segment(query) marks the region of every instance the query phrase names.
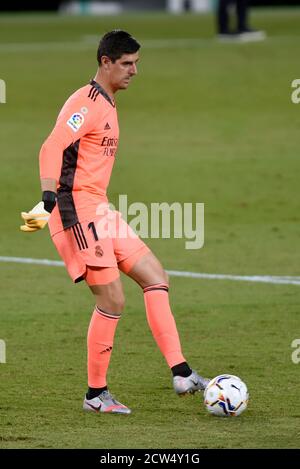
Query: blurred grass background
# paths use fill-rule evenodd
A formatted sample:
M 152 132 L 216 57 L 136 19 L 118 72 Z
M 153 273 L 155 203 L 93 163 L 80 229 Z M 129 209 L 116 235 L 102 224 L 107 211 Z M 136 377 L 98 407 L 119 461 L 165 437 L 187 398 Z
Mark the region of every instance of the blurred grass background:
M 38 171 L 38 150 L 52 128 L 58 112 L 67 97 L 95 75 L 97 40 L 105 32 L 114 28 L 127 29 L 142 43 L 139 73 L 127 92 L 120 92 L 117 97 L 121 139 L 109 192 L 110 200 L 117 205 L 119 194 L 128 194 L 128 202 L 205 202 L 205 246 L 197 251 L 184 250 L 184 240 L 147 240 L 149 244 L 167 269 L 229 274 L 266 275 L 299 275 L 299 141 L 300 107 L 291 103 L 291 81 L 299 77 L 298 54 L 300 9 L 265 10 L 251 14 L 253 24 L 267 32 L 266 42 L 244 44 L 221 44 L 213 37 L 214 18 L 209 15 L 136 14 L 101 18 L 73 18 L 50 15 L 0 15 L 0 76 L 7 84 L 7 104 L 0 105 L 1 183 L 1 212 L 0 255 L 59 259 L 46 231 L 30 236 L 19 233 L 20 211 L 30 209 L 40 198 Z M 82 414 L 80 405 L 86 388 L 85 341 L 93 300 L 85 285 L 73 285 L 63 268 L 1 263 L 1 303 L 0 336 L 7 344 L 7 364 L 0 364 L 0 447 L 193 448 L 299 447 L 299 402 L 296 391 L 299 369 L 291 360 L 291 341 L 299 336 L 299 287 L 292 285 L 266 285 L 224 281 L 171 279 L 171 299 L 186 356 L 191 365 L 209 377 L 226 371 L 241 376 L 250 388 L 250 408 L 238 419 L 228 420 L 216 419 L 206 414 L 199 395 L 182 401 L 174 395 L 168 370 L 156 347 L 146 324 L 142 296 L 137 286 L 124 279 L 127 304 L 117 334 L 109 377 L 110 390 L 135 412 L 127 419 Z

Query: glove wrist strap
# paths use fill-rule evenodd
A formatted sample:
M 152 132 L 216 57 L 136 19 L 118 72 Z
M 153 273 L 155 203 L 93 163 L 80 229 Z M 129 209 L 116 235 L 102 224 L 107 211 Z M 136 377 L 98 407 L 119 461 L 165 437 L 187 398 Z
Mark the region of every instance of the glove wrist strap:
M 42 198 L 43 203 L 44 201 L 44 207 L 47 212 L 51 213 L 54 208 L 56 204 L 56 193 L 52 191 L 43 191 Z

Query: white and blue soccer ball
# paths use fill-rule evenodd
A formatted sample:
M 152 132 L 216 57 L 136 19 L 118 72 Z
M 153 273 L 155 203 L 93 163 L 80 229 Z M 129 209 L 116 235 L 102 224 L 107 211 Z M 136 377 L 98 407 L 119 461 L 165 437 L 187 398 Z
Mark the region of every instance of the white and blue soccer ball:
M 204 404 L 208 412 L 216 416 L 230 417 L 231 416 L 238 416 L 247 408 L 249 396 L 246 384 L 238 377 L 230 374 L 224 374 L 216 377 L 209 382 L 204 392 Z

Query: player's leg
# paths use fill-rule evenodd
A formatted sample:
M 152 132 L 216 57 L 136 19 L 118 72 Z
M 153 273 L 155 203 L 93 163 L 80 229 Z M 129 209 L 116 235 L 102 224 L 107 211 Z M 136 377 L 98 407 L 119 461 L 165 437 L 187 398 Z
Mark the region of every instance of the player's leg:
M 219 0 L 217 11 L 217 28 L 218 32 L 220 35 L 229 34 L 229 8 L 231 1 L 232 0 Z
M 113 348 L 115 332 L 124 306 L 124 296 L 121 282 L 119 276 L 119 272 L 117 267 L 107 268 L 97 268 L 87 267 L 87 271 L 85 279 L 91 290 L 95 299 L 95 306 L 89 326 L 87 338 L 88 360 L 88 391 L 84 400 L 83 408 L 88 411 L 101 412 L 108 412 L 126 414 L 130 413 L 130 409 L 116 401 L 111 395 L 108 390 L 107 383 L 107 373 Z
M 101 240 L 101 245 L 93 239 L 88 223 L 84 223 L 72 228 L 59 232 L 52 237 L 54 243 L 67 268 L 69 275 L 75 283 L 85 280 L 94 295 L 95 305 L 88 331 L 87 343 L 88 349 L 88 383 L 89 389 L 83 405 L 85 410 L 99 412 L 130 413 L 129 409 L 113 399 L 107 389 L 106 377 L 113 346 L 115 332 L 120 318 L 124 303 L 124 296 L 119 276 L 119 272 L 113 250 L 112 242 L 108 239 Z M 78 242 L 78 232 L 85 241 L 84 245 Z M 110 265 L 115 267 L 104 267 Z
M 236 0 L 237 21 L 238 23 L 238 31 L 242 32 L 247 30 L 248 28 L 247 14 L 248 12 L 248 0 Z
M 249 27 L 248 16 L 248 0 L 236 0 L 237 15 L 238 25 L 238 31 L 244 41 L 246 40 L 251 41 L 261 40 L 265 39 L 265 33 L 262 31 L 256 30 Z
M 190 368 L 185 358 L 182 353 L 181 344 L 174 317 L 171 310 L 169 302 L 169 286 L 168 277 L 161 264 L 151 251 L 144 253 L 132 264 L 132 259 L 130 256 L 119 264 L 119 269 L 125 273 L 139 284 L 143 290 L 147 319 L 154 338 L 158 346 L 165 358 L 173 374 L 173 382 L 174 388 L 177 394 L 182 395 L 188 393 L 192 393 L 199 390 L 204 390 L 209 380 L 203 378 Z

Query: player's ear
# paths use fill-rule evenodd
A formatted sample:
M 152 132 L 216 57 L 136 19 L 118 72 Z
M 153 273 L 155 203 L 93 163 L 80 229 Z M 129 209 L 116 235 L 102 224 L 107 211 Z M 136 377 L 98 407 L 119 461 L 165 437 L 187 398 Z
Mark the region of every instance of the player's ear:
M 111 62 L 111 59 L 107 56 L 103 55 L 101 58 L 101 66 L 106 70 L 108 70 L 109 66 Z

